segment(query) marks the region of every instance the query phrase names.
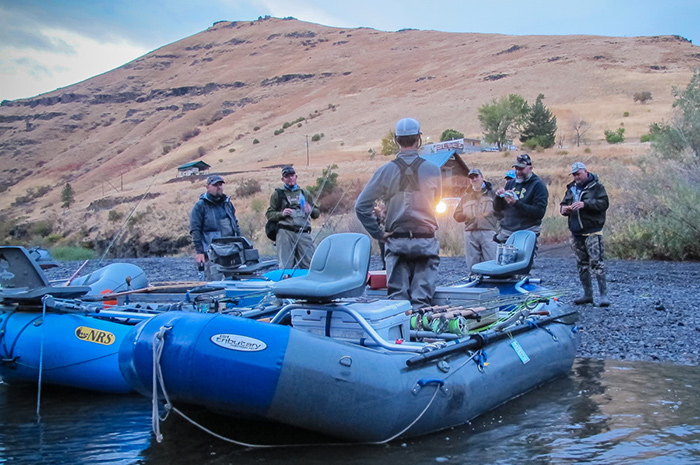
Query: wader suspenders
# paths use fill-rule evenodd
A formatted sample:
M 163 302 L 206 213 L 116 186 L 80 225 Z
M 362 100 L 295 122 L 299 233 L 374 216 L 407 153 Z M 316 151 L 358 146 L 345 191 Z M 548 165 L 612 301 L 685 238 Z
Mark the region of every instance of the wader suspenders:
M 399 192 L 416 192 L 420 190 L 417 173 L 420 165 L 426 160 L 419 156 L 412 161 L 410 165 L 406 163 L 403 159 L 397 157 L 392 160 L 398 167 L 400 170 L 400 177 Z

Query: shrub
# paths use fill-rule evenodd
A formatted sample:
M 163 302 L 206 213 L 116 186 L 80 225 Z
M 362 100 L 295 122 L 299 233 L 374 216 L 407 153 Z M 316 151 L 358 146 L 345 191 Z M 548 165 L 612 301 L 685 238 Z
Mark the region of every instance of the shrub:
M 654 140 L 654 135 L 651 133 L 646 133 L 648 134 L 643 134 L 640 139 L 640 142 L 644 143 L 645 142 L 650 142 Z
M 255 126 L 253 129 L 254 131 L 258 131 L 260 128 L 259 126 Z
M 638 92 L 633 95 L 633 101 L 635 102 L 639 102 L 643 104 L 652 99 L 652 95 L 651 92 L 647 91 L 641 91 L 643 92 Z
M 29 233 L 33 235 L 42 237 L 46 237 L 53 231 L 53 226 L 51 222 L 46 220 L 41 220 L 43 221 L 38 221 L 32 224 L 29 229 Z
M 253 195 L 261 191 L 261 186 L 259 181 L 255 179 L 246 179 L 241 182 L 235 189 L 235 195 L 238 197 L 248 197 Z
M 162 154 L 164 155 L 168 153 L 172 150 L 172 147 L 168 145 L 166 145 L 162 147 Z
M 257 139 L 254 139 L 252 143 L 255 144 L 257 144 L 261 142 Z
M 456 130 L 452 129 L 447 129 L 441 133 L 440 140 L 441 142 L 446 141 L 457 139 L 461 139 L 464 138 L 464 134 Z
M 592 153 L 591 149 L 587 147 L 587 148 L 584 149 L 584 153 L 588 154 Z
M 324 135 L 323 133 L 318 134 L 318 133 L 313 135 L 311 140 L 314 142 L 316 142 L 320 140 Z
M 82 261 L 96 258 L 95 251 L 81 247 L 67 246 L 53 247 L 50 250 L 51 255 L 58 261 Z
M 197 150 L 197 155 L 200 157 L 204 156 L 207 152 L 207 151 L 204 146 L 199 146 Z
M 232 153 L 236 151 L 236 150 L 235 148 L 231 148 L 228 150 L 230 154 L 231 153 Z
M 625 128 L 619 128 L 615 131 L 607 130 L 604 131 L 606 141 L 611 144 L 615 144 L 624 142 L 625 138 L 624 136 Z
M 199 128 L 194 128 L 194 129 L 187 131 L 186 132 L 182 134 L 181 138 L 184 142 L 185 141 L 189 140 L 197 136 L 202 132 Z
M 629 117 L 630 115 L 631 114 L 627 111 L 626 110 L 623 114 L 623 117 Z
M 641 162 L 641 173 L 615 177 L 617 181 L 624 184 L 621 188 L 625 194 L 616 205 L 616 215 L 612 217 L 611 232 L 606 245 L 609 251 L 615 256 L 621 258 L 677 260 L 700 260 L 700 243 L 697 238 L 700 233 L 700 191 L 697 187 L 700 163 L 696 160 L 687 165 L 671 160 L 666 160 L 655 157 Z M 658 176 L 658 172 L 663 172 L 665 176 Z
M 108 220 L 112 222 L 115 222 L 119 221 L 123 218 L 124 214 L 116 210 L 110 210 L 108 214 Z
M 275 130 L 274 133 L 275 136 L 280 134 L 284 133 L 284 129 L 277 129 L 279 130 Z

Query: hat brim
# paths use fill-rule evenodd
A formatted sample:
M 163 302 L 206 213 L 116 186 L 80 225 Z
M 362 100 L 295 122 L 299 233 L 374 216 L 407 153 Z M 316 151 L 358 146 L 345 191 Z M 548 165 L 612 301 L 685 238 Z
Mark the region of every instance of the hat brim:
M 517 168 L 523 168 L 528 166 L 532 166 L 525 163 L 515 163 L 517 164 L 513 164 L 512 167 Z

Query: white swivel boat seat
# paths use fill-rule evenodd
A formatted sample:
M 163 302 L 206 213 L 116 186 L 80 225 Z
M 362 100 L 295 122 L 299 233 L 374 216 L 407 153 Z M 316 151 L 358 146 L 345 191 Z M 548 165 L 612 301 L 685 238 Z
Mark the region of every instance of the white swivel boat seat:
M 312 258 L 308 274 L 280 281 L 273 285 L 272 292 L 279 298 L 286 298 L 316 302 L 328 302 L 342 298 L 359 296 L 364 293 L 369 265 L 371 244 L 367 235 L 356 233 L 341 233 L 326 237 L 318 246 Z
M 479 263 L 473 265 L 471 271 L 474 274 L 496 278 L 501 278 L 519 275 L 525 275 L 529 273 L 533 263 L 536 240 L 536 235 L 533 231 L 521 230 L 513 233 L 505 243 L 513 246 L 517 249 L 517 257 L 515 263 L 505 264 L 499 264 L 496 259 Z

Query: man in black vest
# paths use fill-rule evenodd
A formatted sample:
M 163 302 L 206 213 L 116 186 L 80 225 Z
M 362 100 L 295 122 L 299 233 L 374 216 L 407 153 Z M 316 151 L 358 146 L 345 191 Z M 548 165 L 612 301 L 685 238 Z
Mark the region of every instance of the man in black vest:
M 418 156 L 418 149 L 422 143 L 419 122 L 412 118 L 404 118 L 397 122 L 395 129 L 395 137 L 400 150 L 395 159 L 378 169 L 358 197 L 355 207 L 357 216 L 363 226 L 372 237 L 385 243 L 388 293 L 391 300 L 410 300 L 414 309 L 431 305 L 435 288 L 439 263 L 439 242 L 435 237 L 435 232 L 438 228 L 435 207 L 441 198 L 441 168 Z M 376 200 L 382 200 L 386 206 L 385 231 L 379 228 L 373 209 Z

